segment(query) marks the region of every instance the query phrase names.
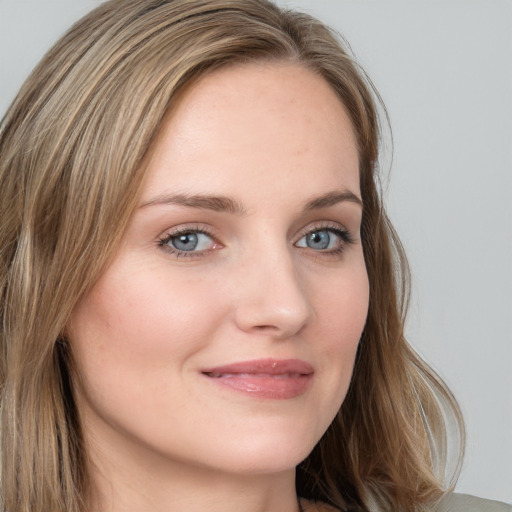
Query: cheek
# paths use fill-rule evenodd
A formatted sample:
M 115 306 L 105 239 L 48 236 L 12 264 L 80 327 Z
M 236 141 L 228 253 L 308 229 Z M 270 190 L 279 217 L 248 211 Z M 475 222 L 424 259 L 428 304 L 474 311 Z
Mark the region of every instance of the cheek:
M 162 389 L 170 386 L 185 371 L 189 357 L 207 345 L 212 332 L 216 329 L 215 321 L 220 317 L 221 304 L 214 302 L 207 308 L 201 308 L 204 303 L 205 284 L 199 280 L 174 280 L 173 287 L 159 274 L 148 269 L 137 273 L 137 266 L 131 265 L 128 269 L 113 267 L 99 280 L 89 294 L 77 307 L 73 313 L 68 331 L 75 364 L 81 379 L 80 389 L 93 397 L 104 399 L 107 395 L 112 403 L 121 404 L 130 397 L 133 403 L 146 403 L 153 390 L 160 397 Z
M 348 350 L 357 345 L 366 321 L 369 303 L 369 285 L 367 273 L 363 262 L 347 268 L 347 270 L 331 276 L 327 293 L 317 293 L 317 310 L 319 318 L 327 333 L 328 337 L 332 341 L 334 349 L 340 349 L 345 345 Z
M 319 294 L 317 301 L 317 324 L 319 328 L 318 338 L 322 341 L 318 343 L 321 348 L 326 366 L 325 370 L 329 377 L 329 386 L 340 391 L 337 395 L 332 397 L 335 409 L 340 406 L 350 383 L 357 349 L 367 317 L 369 301 L 369 285 L 366 270 L 363 264 L 352 268 L 349 272 L 333 276 L 330 282 L 329 293 Z

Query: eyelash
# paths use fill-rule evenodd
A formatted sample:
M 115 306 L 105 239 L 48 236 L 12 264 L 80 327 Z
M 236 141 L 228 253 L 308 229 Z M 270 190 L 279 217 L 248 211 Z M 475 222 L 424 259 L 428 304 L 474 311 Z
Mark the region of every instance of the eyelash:
M 327 231 L 334 234 L 340 238 L 340 242 L 336 248 L 324 250 L 314 250 L 310 248 L 315 257 L 334 257 L 339 256 L 344 253 L 348 246 L 352 245 L 357 241 L 348 229 L 344 228 L 337 224 L 319 224 L 305 229 L 301 234 L 298 240 L 299 240 L 311 233 L 322 231 Z M 308 249 L 305 246 L 304 249 Z
M 209 249 L 201 251 L 181 251 L 168 244 L 173 239 L 181 235 L 190 234 L 202 234 L 207 236 L 215 242 L 215 237 L 205 226 L 197 225 L 193 226 L 188 226 L 180 227 L 168 232 L 158 239 L 158 246 L 167 252 L 178 258 L 182 257 L 191 258 L 201 257 L 206 253 L 208 253 L 215 249 Z
M 216 238 L 206 226 L 186 226 L 174 229 L 158 238 L 157 246 L 176 257 L 195 258 L 201 257 L 216 249 L 209 249 L 198 251 L 182 251 L 172 247 L 169 243 L 171 240 L 181 235 L 190 234 L 205 235 L 212 239 L 215 244 Z M 315 232 L 323 231 L 327 231 L 334 234 L 340 238 L 341 241 L 336 248 L 325 250 L 316 250 L 306 247 L 297 247 L 301 249 L 310 249 L 317 257 L 333 257 L 341 255 L 346 249 L 350 245 L 354 244 L 356 240 L 348 230 L 336 224 L 319 224 L 308 228 L 302 232 L 297 241 L 294 245 L 304 237 Z

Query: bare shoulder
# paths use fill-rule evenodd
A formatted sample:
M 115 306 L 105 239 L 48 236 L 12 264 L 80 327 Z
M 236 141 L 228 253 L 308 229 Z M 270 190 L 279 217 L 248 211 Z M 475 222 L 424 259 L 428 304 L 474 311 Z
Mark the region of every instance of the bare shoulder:
M 512 506 L 501 502 L 490 500 L 468 495 L 452 493 L 446 496 L 441 502 L 435 512 L 512 512 Z

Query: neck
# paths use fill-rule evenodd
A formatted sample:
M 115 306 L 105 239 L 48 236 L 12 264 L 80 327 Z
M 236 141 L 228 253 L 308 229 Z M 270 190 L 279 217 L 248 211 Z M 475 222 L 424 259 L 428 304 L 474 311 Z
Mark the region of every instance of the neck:
M 218 474 L 207 474 L 207 470 L 200 472 L 187 472 L 182 469 L 179 477 L 175 473 L 170 477 L 149 478 L 145 481 L 134 482 L 129 474 L 116 475 L 116 480 L 97 482 L 96 493 L 98 507 L 97 512 L 150 512 L 181 512 L 185 510 L 189 512 L 300 512 L 294 484 L 294 474 L 284 474 L 249 476 Z
M 93 490 L 92 495 L 92 512 L 184 512 L 271 512 L 301 512 L 295 489 L 295 473 L 294 469 L 268 474 L 239 474 L 191 465 L 181 461 L 171 461 L 157 456 L 151 460 L 138 458 L 134 464 L 127 460 L 114 459 L 102 456 L 101 460 L 94 456 L 90 469 Z

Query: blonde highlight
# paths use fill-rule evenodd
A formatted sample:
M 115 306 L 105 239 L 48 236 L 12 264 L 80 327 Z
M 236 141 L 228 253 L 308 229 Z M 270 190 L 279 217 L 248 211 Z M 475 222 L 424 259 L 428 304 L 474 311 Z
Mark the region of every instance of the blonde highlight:
M 331 85 L 348 111 L 359 142 L 361 191 L 364 205 L 362 239 L 370 283 L 370 307 L 349 392 L 333 424 L 297 472 L 297 494 L 331 504 L 341 510 L 428 510 L 450 487 L 445 473 L 449 424 L 457 426 L 462 446 L 464 433 L 461 415 L 451 392 L 406 342 L 403 331 L 408 298 L 409 269 L 399 241 L 387 217 L 378 188 L 379 125 L 376 90 L 329 28 L 309 16 L 278 8 L 266 0 L 112 0 L 101 5 L 72 27 L 48 53 L 28 79 L 0 124 L 0 293 L 2 324 L 0 375 L 1 397 L 1 505 L 5 512 L 85 512 L 89 503 L 89 483 L 79 415 L 73 398 L 72 365 L 64 330 L 73 308 L 96 281 L 114 255 L 136 205 L 145 172 L 144 159 L 167 112 L 179 98 L 179 93 L 201 75 L 220 67 L 259 61 L 293 62 L 315 71 Z

